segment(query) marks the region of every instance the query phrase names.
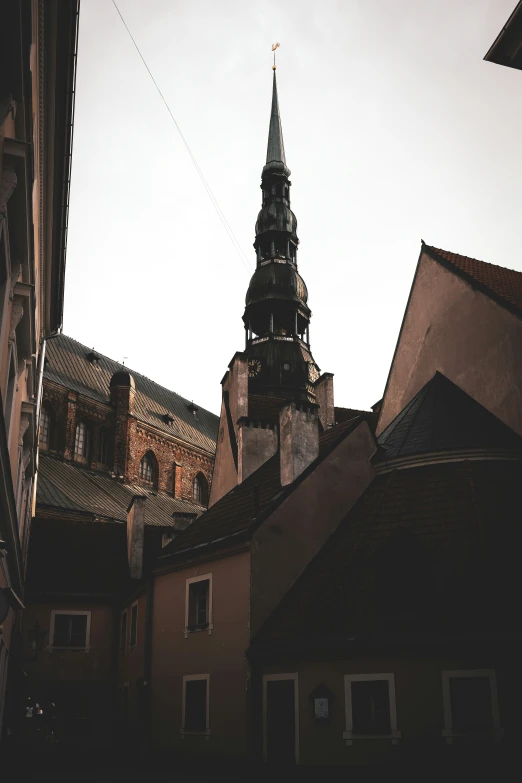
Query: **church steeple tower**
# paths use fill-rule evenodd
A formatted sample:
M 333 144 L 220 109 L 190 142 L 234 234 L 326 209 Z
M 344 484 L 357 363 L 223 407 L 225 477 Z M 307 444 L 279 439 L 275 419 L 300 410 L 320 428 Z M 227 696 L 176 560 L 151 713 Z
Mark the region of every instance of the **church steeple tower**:
M 307 303 L 308 293 L 304 281 L 297 271 L 297 220 L 290 207 L 290 172 L 286 161 L 278 97 L 276 73 L 274 68 L 272 101 L 268 139 L 266 163 L 262 171 L 262 207 L 256 223 L 254 248 L 256 249 L 257 267 L 248 288 L 243 319 L 245 327 L 249 377 L 249 393 L 272 396 L 304 402 L 315 402 L 314 382 L 319 377 L 319 370 L 311 354 L 309 340 L 309 325 L 311 313 Z

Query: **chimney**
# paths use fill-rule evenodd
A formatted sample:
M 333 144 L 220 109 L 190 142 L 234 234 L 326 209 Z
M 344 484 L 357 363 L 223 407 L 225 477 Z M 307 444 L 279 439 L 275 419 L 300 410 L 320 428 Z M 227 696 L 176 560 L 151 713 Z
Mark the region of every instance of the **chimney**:
M 308 404 L 297 404 L 294 402 L 289 402 L 281 408 L 279 416 L 280 424 L 280 463 L 281 485 L 285 486 L 293 482 L 317 457 L 319 452 L 319 419 L 316 405 Z
M 136 495 L 132 499 L 127 514 L 127 542 L 128 560 L 131 579 L 141 579 L 142 575 L 143 567 L 144 535 L 145 519 L 145 503 L 148 497 Z
M 237 484 L 241 483 L 277 452 L 278 444 L 278 434 L 276 425 L 253 421 L 246 417 L 241 417 L 238 422 L 238 473 Z
M 315 383 L 315 393 L 317 402 L 319 406 L 319 419 L 321 423 L 323 432 L 335 424 L 334 392 L 333 385 L 333 373 L 323 373 Z

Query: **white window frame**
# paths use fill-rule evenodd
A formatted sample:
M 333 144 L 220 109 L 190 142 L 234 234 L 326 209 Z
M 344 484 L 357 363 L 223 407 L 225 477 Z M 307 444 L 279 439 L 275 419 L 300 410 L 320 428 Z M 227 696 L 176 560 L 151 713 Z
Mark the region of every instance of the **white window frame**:
M 366 674 L 346 674 L 344 678 L 346 729 L 343 733 L 343 738 L 348 746 L 352 745 L 354 740 L 373 740 L 386 739 L 391 740 L 392 744 L 396 745 L 401 737 L 401 733 L 398 729 L 397 720 L 395 682 L 394 673 L 370 673 Z M 390 725 L 391 731 L 386 734 L 371 734 L 365 735 L 353 732 L 353 710 L 351 686 L 352 682 L 370 681 L 370 682 L 384 680 L 388 682 L 389 692 Z
M 195 633 L 208 630 L 208 634 L 211 635 L 213 628 L 213 594 L 212 573 L 202 575 L 186 579 L 185 604 L 185 620 L 184 635 L 186 639 L 190 633 Z M 206 628 L 189 629 L 189 603 L 190 585 L 202 581 L 209 581 L 209 595 L 208 618 L 208 623 Z
M 493 725 L 493 736 L 496 742 L 500 741 L 504 733 L 500 725 L 500 718 L 496 677 L 496 671 L 493 669 L 470 669 L 466 670 L 442 670 L 442 683 L 444 718 L 444 728 L 441 736 L 445 737 L 446 744 L 453 744 L 453 738 L 458 737 L 484 737 L 484 731 L 459 733 L 453 730 L 453 722 L 451 706 L 450 680 L 458 678 L 475 677 L 488 677 L 490 686 L 491 702 Z
M 283 673 L 263 675 L 263 693 L 262 697 L 263 719 L 263 757 L 266 764 L 267 760 L 267 690 L 268 692 L 267 684 L 268 682 L 284 680 L 294 680 L 294 710 L 295 732 L 295 763 L 299 766 L 299 693 L 298 672 L 291 673 Z
M 138 633 L 139 601 L 137 600 L 131 604 L 129 608 L 128 623 L 128 645 L 129 649 L 135 649 L 138 645 Z M 136 608 L 136 625 L 135 640 L 132 644 L 132 611 L 135 606 Z
M 210 683 L 210 673 L 206 674 L 192 675 L 184 675 L 182 682 L 182 720 L 180 733 L 183 739 L 185 735 L 205 736 L 207 741 L 212 732 L 209 726 Z M 205 723 L 206 727 L 204 731 L 195 731 L 185 729 L 186 697 L 186 683 L 190 681 L 196 681 L 198 680 L 206 680 L 207 684 L 206 689 L 206 719 Z
M 55 650 L 82 650 L 88 653 L 91 649 L 90 642 L 91 620 L 91 610 L 73 610 L 63 609 L 61 610 L 51 610 L 51 615 L 49 637 L 49 643 L 47 646 L 47 651 L 52 652 Z M 86 628 L 86 641 L 85 646 L 78 647 L 66 646 L 67 647 L 54 645 L 54 635 L 55 619 L 56 615 L 82 615 L 87 617 Z

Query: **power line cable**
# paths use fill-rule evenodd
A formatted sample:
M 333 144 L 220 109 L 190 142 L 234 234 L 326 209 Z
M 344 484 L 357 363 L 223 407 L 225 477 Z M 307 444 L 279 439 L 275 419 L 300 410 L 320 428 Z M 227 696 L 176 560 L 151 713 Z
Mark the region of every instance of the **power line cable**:
M 236 252 L 249 273 L 253 271 L 252 267 L 248 260 L 218 203 L 184 135 L 155 79 L 126 23 L 124 18 L 120 11 L 116 2 L 112 0 L 113 4 L 135 47 L 154 85 L 170 115 L 180 136 L 197 171 L 208 195 L 217 213 L 219 218 L 233 245 Z

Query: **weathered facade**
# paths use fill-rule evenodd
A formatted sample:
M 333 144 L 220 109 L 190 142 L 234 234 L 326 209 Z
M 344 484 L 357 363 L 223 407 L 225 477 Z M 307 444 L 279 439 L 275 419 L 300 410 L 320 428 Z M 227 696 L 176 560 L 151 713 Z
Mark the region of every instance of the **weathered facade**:
M 40 464 L 36 508 L 29 550 L 25 613 L 22 622 L 22 651 L 26 676 L 20 687 L 19 706 L 28 698 L 48 709 L 51 702 L 55 703 L 61 742 L 106 746 L 140 728 L 135 738 L 140 740 L 145 718 L 142 697 L 150 661 L 145 648 L 145 630 L 149 613 L 147 577 L 163 546 L 205 509 L 211 480 L 218 419 L 214 415 L 153 382 L 61 334 L 48 342 L 44 372 L 42 414 L 40 429 Z
M 26 560 L 37 473 L 37 439 L 40 388 L 46 340 L 61 327 L 64 279 L 79 2 L 5 0 L 0 10 L 0 743 L 11 731 L 11 713 L 16 701 L 16 683 L 20 674 L 20 612 L 23 606 Z M 8 672 L 11 681 L 6 695 Z

